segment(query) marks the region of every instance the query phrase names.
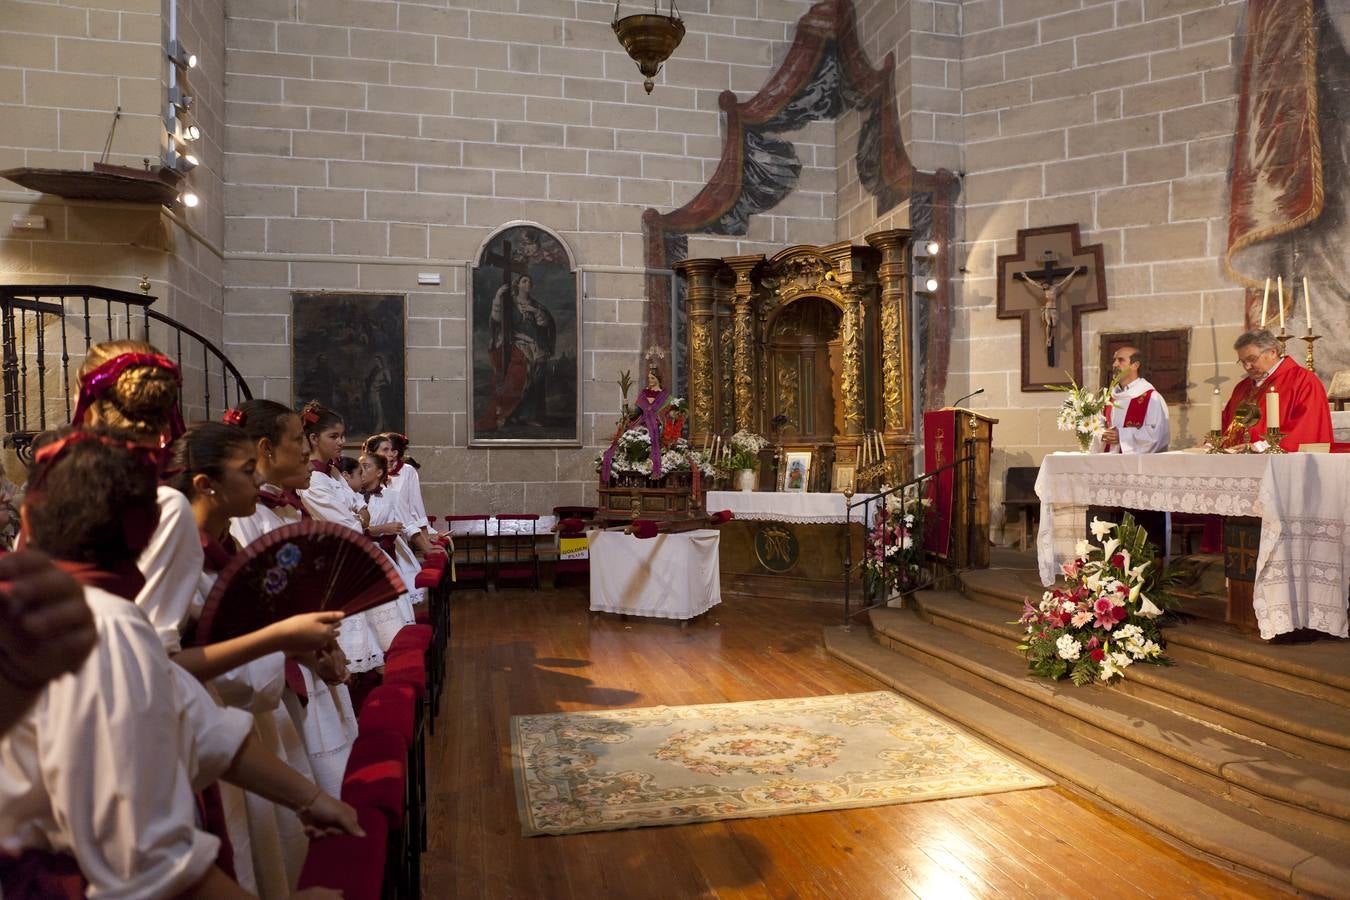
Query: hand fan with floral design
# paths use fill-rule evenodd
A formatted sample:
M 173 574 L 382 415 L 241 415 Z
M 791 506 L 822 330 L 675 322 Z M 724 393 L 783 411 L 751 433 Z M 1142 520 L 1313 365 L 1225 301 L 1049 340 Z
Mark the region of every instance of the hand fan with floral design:
M 394 599 L 406 589 L 394 566 L 375 544 L 353 530 L 337 523 L 306 520 L 268 532 L 242 549 L 224 566 L 202 609 L 194 639 L 197 644 L 215 643 L 248 633 L 295 614 L 339 609 L 350 616 Z

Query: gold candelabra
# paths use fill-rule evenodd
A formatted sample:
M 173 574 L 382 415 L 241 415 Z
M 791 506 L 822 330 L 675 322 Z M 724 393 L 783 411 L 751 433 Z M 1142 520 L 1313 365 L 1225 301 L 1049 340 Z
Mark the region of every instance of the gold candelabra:
M 1307 343 L 1307 347 L 1305 357 L 1305 367 L 1310 371 L 1314 371 L 1314 343 L 1323 336 L 1314 334 L 1310 331 L 1300 339 Z
M 1265 435 L 1265 439 L 1267 443 L 1267 447 L 1264 452 L 1268 454 L 1284 454 L 1287 452 L 1280 446 L 1284 435 L 1278 428 L 1268 428 Z
M 1281 326 L 1280 333 L 1274 336 L 1279 343 L 1280 349 L 1280 357 L 1286 356 L 1286 346 L 1289 341 L 1293 339 L 1293 335 L 1287 333 L 1283 324 Z

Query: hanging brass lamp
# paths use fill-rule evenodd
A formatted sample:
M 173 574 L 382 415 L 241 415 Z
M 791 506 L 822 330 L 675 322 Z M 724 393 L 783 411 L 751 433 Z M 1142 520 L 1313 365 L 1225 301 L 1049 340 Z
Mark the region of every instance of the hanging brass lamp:
M 619 17 L 619 6 L 620 0 L 616 0 L 614 17 L 612 27 L 621 44 L 630 57 L 636 62 L 641 73 L 645 76 L 644 87 L 648 95 L 652 92 L 654 85 L 653 79 L 659 72 L 663 64 L 680 44 L 686 30 L 675 6 L 674 0 L 670 0 L 668 15 L 658 14 L 659 0 L 654 0 L 653 12 Z

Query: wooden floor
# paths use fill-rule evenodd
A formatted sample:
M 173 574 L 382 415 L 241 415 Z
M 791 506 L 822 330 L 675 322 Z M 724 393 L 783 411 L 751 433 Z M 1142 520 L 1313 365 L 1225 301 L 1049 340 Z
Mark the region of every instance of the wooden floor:
M 1118 817 L 1105 813 L 1061 787 L 855 810 L 555 837 L 521 837 L 509 753 L 509 718 L 515 714 L 767 699 L 876 690 L 883 686 L 823 654 L 821 627 L 838 622 L 839 606 L 763 600 L 726 602 L 682 630 L 678 623 L 588 613 L 584 590 L 465 592 L 455 598 L 450 680 L 429 757 L 430 848 L 423 861 L 425 893 L 428 898 L 570 898 L 799 897 L 859 898 L 992 896 L 1023 897 L 1250 897 L 1279 893 L 1265 884 L 1196 860 Z

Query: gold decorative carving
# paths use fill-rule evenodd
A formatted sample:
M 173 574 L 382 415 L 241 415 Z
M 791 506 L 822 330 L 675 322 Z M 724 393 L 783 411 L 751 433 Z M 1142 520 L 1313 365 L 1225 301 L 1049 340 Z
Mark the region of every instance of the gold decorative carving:
M 795 359 L 786 359 L 780 357 L 775 360 L 775 377 L 776 383 L 775 404 L 777 412 L 787 416 L 787 421 L 784 426 L 800 430 L 800 405 L 799 374 Z
M 845 433 L 849 435 L 862 434 L 864 422 L 862 379 L 862 364 L 863 352 L 861 326 L 862 320 L 860 299 L 856 291 L 850 291 L 845 295 L 840 330 L 842 350 L 841 392 L 843 401 Z
M 736 399 L 734 379 L 739 371 L 735 350 L 735 334 L 728 317 L 718 317 L 719 329 L 718 338 L 720 367 L 719 404 L 717 429 L 720 433 L 732 430 L 735 422 L 734 416 L 741 403 Z
M 883 425 L 885 431 L 892 434 L 903 430 L 902 415 L 906 399 L 902 391 L 902 360 L 899 344 L 904 335 L 900 325 L 901 315 L 901 302 L 892 297 L 889 301 L 883 301 L 880 312 L 882 381 L 881 390 Z
M 825 260 L 815 255 L 791 256 L 775 264 L 770 273 L 762 278 L 761 282 L 770 292 L 784 299 L 801 293 L 820 292 L 827 279 L 834 280 L 834 268 Z
M 701 414 L 697 423 L 691 415 L 691 426 L 706 432 L 711 427 L 714 410 L 714 392 L 713 363 L 715 356 L 712 331 L 712 319 L 710 315 L 690 316 L 690 350 L 691 362 L 689 376 L 690 380 L 691 410 L 699 410 Z

